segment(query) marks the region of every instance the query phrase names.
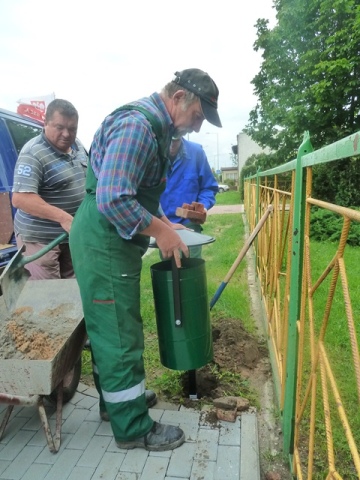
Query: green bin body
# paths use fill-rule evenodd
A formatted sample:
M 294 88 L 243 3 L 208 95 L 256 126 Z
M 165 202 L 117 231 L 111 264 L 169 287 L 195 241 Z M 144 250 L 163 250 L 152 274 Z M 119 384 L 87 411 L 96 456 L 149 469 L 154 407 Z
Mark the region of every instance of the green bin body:
M 164 261 L 151 266 L 151 274 L 156 316 L 160 356 L 161 363 L 167 368 L 175 370 L 192 370 L 200 368 L 213 360 L 212 332 L 210 322 L 210 312 L 208 300 L 205 264 L 204 259 L 192 258 L 182 258 L 182 267 L 178 270 L 179 278 L 180 313 L 181 325 L 175 325 L 175 319 L 172 261 Z

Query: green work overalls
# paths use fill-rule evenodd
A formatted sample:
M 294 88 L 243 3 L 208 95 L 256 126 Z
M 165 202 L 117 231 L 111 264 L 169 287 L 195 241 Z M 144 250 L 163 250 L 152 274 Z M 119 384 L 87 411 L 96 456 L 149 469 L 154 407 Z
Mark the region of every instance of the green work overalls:
M 140 311 L 140 278 L 142 263 L 142 257 L 148 247 L 149 237 L 139 234 L 128 240 L 121 238 L 116 229 L 97 209 L 96 198 L 97 180 L 89 163 L 86 184 L 87 193 L 84 200 L 75 216 L 70 233 L 70 247 L 76 276 L 80 289 L 87 332 L 91 342 L 94 367 L 94 380 L 100 396 L 100 409 L 108 412 L 115 439 L 119 441 L 131 440 L 149 432 L 154 421 L 149 416 L 145 400 L 145 377 L 143 357 L 144 343 L 143 326 Z M 159 199 L 165 185 L 160 178 L 158 186 L 139 190 L 137 199 L 141 205 L 154 215 L 158 212 Z M 166 162 L 163 158 L 164 168 L 162 179 L 166 176 Z

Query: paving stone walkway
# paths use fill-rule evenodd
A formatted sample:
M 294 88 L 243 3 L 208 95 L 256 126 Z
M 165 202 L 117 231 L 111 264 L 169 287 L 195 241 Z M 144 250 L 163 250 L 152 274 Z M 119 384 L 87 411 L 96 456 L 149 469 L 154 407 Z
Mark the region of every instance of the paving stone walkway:
M 78 390 L 72 400 L 63 407 L 61 437 L 61 444 L 58 453 L 50 453 L 37 409 L 33 407 L 15 407 L 0 444 L 0 480 L 191 480 L 260 480 L 260 474 L 256 414 L 244 414 L 233 423 L 227 422 L 208 422 L 209 412 L 190 409 L 171 404 L 160 402 L 149 411 L 155 421 L 181 426 L 185 433 L 187 441 L 180 447 L 172 451 L 158 452 L 148 452 L 139 448 L 131 450 L 118 449 L 114 441 L 110 424 L 100 420 L 98 413 L 98 395 L 95 389 L 79 383 Z M 56 412 L 54 407 L 48 405 L 46 409 L 50 425 L 54 433 Z M 0 419 L 6 410 L 6 405 L 0 404 Z

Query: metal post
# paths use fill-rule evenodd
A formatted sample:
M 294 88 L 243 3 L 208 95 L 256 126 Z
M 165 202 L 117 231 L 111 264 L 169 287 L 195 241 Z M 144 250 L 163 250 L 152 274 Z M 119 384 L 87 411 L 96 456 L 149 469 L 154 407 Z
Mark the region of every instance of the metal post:
M 290 278 L 290 291 L 289 295 L 291 300 L 289 308 L 288 329 L 288 342 L 286 364 L 285 393 L 283 415 L 284 447 L 284 453 L 292 455 L 293 451 L 295 420 L 295 407 L 297 375 L 297 363 L 298 341 L 297 321 L 300 317 L 303 262 L 304 228 L 304 222 L 306 201 L 305 194 L 305 177 L 302 165 L 302 157 L 313 150 L 308 133 L 306 133 L 299 149 L 297 159 L 294 198 L 293 224 L 292 239 L 292 252 Z

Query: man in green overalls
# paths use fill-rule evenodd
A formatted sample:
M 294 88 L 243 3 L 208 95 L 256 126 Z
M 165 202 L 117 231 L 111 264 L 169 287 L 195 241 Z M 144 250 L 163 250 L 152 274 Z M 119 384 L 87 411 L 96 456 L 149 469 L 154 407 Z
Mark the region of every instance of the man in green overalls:
M 204 119 L 217 126 L 222 127 L 217 110 L 218 88 L 208 74 L 198 69 L 188 69 L 176 73 L 174 79 L 159 92 L 120 108 L 105 118 L 95 135 L 91 147 L 86 183 L 86 196 L 75 216 L 70 233 L 70 247 L 75 273 L 80 289 L 87 332 L 91 343 L 94 380 L 100 396 L 100 414 L 103 419 L 109 419 L 117 445 L 121 448 L 141 447 L 153 451 L 173 450 L 184 442 L 184 434 L 181 428 L 154 422 L 149 415 L 148 407 L 156 401 L 156 393 L 145 390 L 145 377 L 143 357 L 144 343 L 143 328 L 140 310 L 140 280 L 142 257 L 148 248 L 150 237 L 154 237 L 164 258 L 173 257 L 180 268 L 180 251 L 188 257 L 188 249 L 175 230 L 180 226 L 173 224 L 165 217 L 159 204 L 160 195 L 164 189 L 168 163 L 165 155 L 172 136 L 200 131 Z

